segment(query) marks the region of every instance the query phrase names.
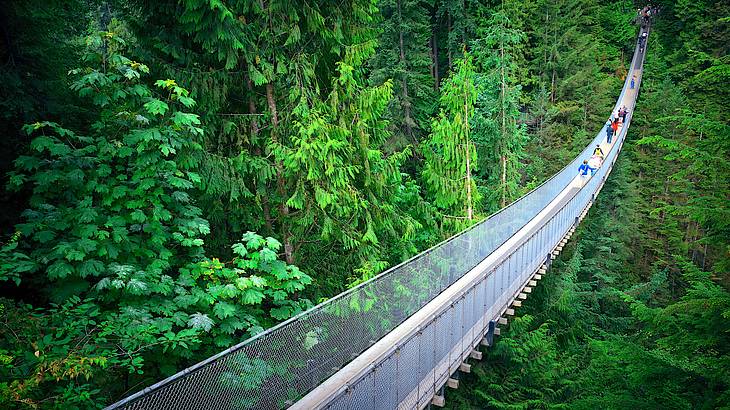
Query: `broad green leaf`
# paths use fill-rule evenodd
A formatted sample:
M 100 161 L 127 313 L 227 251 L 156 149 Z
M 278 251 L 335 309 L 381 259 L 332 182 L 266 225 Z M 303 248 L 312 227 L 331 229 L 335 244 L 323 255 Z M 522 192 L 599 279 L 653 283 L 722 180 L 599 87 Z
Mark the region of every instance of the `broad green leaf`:
M 169 109 L 168 105 L 164 102 L 158 99 L 153 98 L 148 102 L 144 104 L 144 108 L 146 109 L 148 113 L 155 115 L 164 115 Z
M 265 294 L 259 290 L 252 288 L 248 288 L 243 291 L 241 298 L 242 303 L 252 305 L 259 304 L 263 301 Z

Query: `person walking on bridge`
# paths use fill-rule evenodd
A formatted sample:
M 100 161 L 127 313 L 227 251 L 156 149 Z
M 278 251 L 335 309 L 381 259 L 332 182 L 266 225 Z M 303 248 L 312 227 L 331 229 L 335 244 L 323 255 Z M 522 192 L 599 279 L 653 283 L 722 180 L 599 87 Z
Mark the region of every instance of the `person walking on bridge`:
M 613 129 L 613 134 L 616 135 L 618 134 L 619 122 L 618 118 L 619 117 L 615 118 L 611 125 L 612 131 Z M 610 143 L 610 138 L 608 141 L 609 145 Z
M 595 156 L 599 156 L 602 160 L 605 156 L 604 153 L 601 148 L 600 145 L 596 145 L 596 147 L 593 152 L 594 157 Z
M 642 53 L 645 51 L 646 42 L 648 34 L 646 31 L 644 31 L 639 39 L 639 45 L 641 54 Z
M 626 120 L 626 117 L 628 112 L 626 106 L 623 106 L 619 112 L 619 115 L 621 119 L 621 123 L 624 124 L 625 124 Z
M 583 180 L 587 179 L 588 176 L 593 174 L 593 172 L 597 169 L 595 168 L 594 168 L 589 165 L 587 160 L 584 160 L 582 164 L 579 167 L 578 171 Z
M 631 80 L 630 83 L 630 88 L 633 89 L 635 88 L 635 83 L 636 77 L 637 76 L 633 75 Z
M 609 119 L 606 124 L 607 144 L 608 143 L 610 144 L 612 139 L 613 133 L 612 123 Z

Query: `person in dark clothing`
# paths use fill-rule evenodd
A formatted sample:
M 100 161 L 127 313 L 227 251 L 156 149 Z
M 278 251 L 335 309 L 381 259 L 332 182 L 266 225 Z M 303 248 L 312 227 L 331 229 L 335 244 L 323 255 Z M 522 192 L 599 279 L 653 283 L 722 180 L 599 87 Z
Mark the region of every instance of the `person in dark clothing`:
M 621 110 L 619 114 L 619 116 L 621 117 L 621 121 L 623 125 L 626 121 L 626 117 L 628 112 L 626 107 L 624 105 Z
M 602 158 L 606 157 L 605 156 L 601 148 L 600 149 L 600 145 L 596 145 L 596 147 L 593 152 L 593 155 L 598 156 Z
M 634 76 L 633 75 L 630 83 L 630 88 L 633 89 L 635 88 L 635 83 L 636 77 Z
M 611 121 L 607 122 L 606 127 L 607 141 L 610 145 L 612 138 L 613 135 L 612 122 L 609 122 Z
M 639 42 L 640 52 L 643 53 L 645 49 L 647 37 L 648 36 L 647 32 L 644 32 L 639 39 Z

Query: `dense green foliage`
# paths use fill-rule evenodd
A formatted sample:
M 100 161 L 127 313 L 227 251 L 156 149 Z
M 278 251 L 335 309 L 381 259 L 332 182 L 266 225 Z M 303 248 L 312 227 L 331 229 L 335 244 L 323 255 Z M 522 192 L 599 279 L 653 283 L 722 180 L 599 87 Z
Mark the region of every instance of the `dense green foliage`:
M 668 1 L 654 26 L 641 95 L 625 148 L 600 198 L 559 260 L 518 312 L 521 316 L 515 320 L 457 392 L 446 394 L 450 408 L 725 408 L 730 406 L 730 294 L 728 220 L 730 131 L 727 90 L 716 85 L 727 80 L 727 20 L 730 10 L 726 5 L 680 1 L 675 4 Z
M 425 165 L 424 170 L 424 180 L 429 192 L 433 197 L 434 204 L 445 211 L 450 217 L 465 218 L 469 221 L 473 220 L 475 205 L 478 201 L 475 182 L 472 176 L 477 162 L 476 150 L 470 132 L 477 92 L 474 83 L 474 68 L 471 55 L 465 53 L 464 58 L 458 62 L 454 72 L 444 83 L 442 88 L 441 103 L 442 108 L 432 127 L 433 131 L 424 148 Z
M 3 134 L 1 168 L 6 190 L 0 202 L 0 408 L 99 408 L 255 334 L 402 261 L 511 202 L 556 172 L 583 148 L 603 122 L 624 79 L 636 30 L 634 4 L 627 0 L 606 3 L 593 0 L 437 0 L 268 1 L 138 0 L 9 1 L 0 10 L 0 130 Z M 580 245 L 569 251 L 547 278 L 465 388 L 446 398 L 455 407 L 715 407 L 728 405 L 729 214 L 728 123 L 728 5 L 722 2 L 666 0 L 649 48 L 646 79 L 625 153 L 581 234 Z M 416 276 L 403 295 L 429 290 Z

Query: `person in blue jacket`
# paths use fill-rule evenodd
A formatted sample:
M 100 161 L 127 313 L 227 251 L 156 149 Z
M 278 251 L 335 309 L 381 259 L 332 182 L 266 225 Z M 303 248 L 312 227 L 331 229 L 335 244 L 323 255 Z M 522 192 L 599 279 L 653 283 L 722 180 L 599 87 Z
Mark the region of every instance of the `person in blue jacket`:
M 584 160 L 582 164 L 579 167 L 578 172 L 579 170 L 579 175 L 584 176 L 588 176 L 590 171 L 591 176 L 593 174 L 591 173 L 597 169 L 588 165 L 588 161 Z

